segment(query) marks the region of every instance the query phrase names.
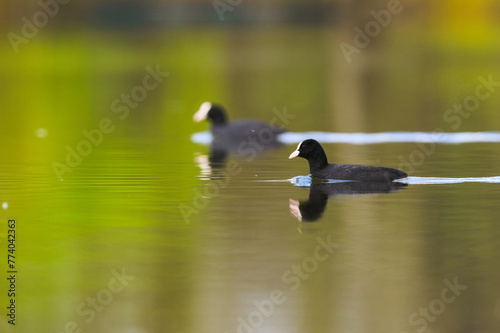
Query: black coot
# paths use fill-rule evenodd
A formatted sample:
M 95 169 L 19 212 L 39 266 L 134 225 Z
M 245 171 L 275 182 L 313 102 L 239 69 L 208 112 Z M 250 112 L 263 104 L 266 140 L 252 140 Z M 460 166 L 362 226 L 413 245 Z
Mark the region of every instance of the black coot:
M 307 159 L 309 164 L 311 176 L 324 179 L 351 180 L 373 182 L 389 182 L 409 176 L 403 171 L 391 168 L 357 165 L 333 164 L 329 164 L 325 153 L 322 147 L 316 140 L 309 139 L 301 142 L 293 153 L 289 157 L 290 159 L 298 156 Z
M 220 105 L 204 102 L 193 116 L 193 120 L 197 122 L 208 119 L 211 123 L 211 132 L 215 140 L 223 140 L 229 142 L 240 142 L 246 140 L 257 140 L 263 144 L 268 144 L 276 141 L 278 134 L 285 132 L 285 129 L 261 122 L 252 120 L 245 119 L 229 122 L 225 111 Z

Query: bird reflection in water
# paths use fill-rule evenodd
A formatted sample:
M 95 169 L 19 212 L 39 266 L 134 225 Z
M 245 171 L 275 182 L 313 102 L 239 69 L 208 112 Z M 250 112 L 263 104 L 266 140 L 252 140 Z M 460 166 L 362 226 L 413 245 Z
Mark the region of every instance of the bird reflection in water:
M 224 175 L 224 169 L 226 165 L 226 160 L 230 152 L 223 147 L 220 142 L 215 141 L 210 144 L 210 151 L 208 155 L 196 155 L 195 160 L 200 169 L 200 179 L 208 180 L 214 177 L 218 178 Z
M 277 149 L 283 145 L 278 139 L 278 135 L 287 131 L 282 127 L 276 125 L 277 116 L 274 116 L 269 123 L 265 123 L 253 120 L 242 119 L 230 122 L 225 111 L 222 106 L 208 102 L 204 102 L 192 118 L 197 122 L 204 120 L 208 120 L 211 124 L 211 130 L 212 140 L 210 144 L 210 153 L 208 157 L 203 155 L 195 158 L 202 171 L 200 177 L 205 178 L 215 176 L 219 177 L 224 174 L 231 164 L 238 164 L 239 166 L 240 161 L 228 161 L 229 156 L 239 159 L 243 159 L 247 162 L 252 162 L 261 152 Z
M 252 142 L 250 138 L 250 141 L 236 142 L 229 142 L 218 140 L 212 141 L 210 145 L 210 151 L 208 155 L 204 154 L 195 156 L 195 161 L 200 169 L 200 178 L 206 180 L 208 179 L 219 178 L 233 172 L 232 170 L 246 163 L 251 163 L 262 153 L 276 149 L 282 146 L 283 144 L 276 140 L 266 144 L 260 143 L 252 145 L 247 142 Z
M 301 222 L 314 222 L 320 218 L 325 210 L 329 197 L 366 194 L 385 193 L 393 192 L 405 188 L 407 184 L 395 182 L 338 182 L 336 183 L 315 183 L 311 184 L 308 200 L 304 201 L 300 201 L 292 199 L 289 200 L 289 205 L 290 213 Z

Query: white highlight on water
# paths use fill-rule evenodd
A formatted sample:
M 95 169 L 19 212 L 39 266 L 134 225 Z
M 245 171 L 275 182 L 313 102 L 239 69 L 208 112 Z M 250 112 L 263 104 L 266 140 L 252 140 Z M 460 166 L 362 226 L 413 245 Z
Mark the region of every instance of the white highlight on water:
M 38 128 L 37 130 L 36 128 L 35 135 L 40 138 L 44 138 L 47 137 L 48 133 L 47 129 L 43 128 Z
M 362 145 L 369 144 L 375 144 L 397 142 L 417 142 L 428 143 L 451 144 L 456 144 L 476 142 L 500 142 L 500 132 L 458 132 L 454 133 L 436 132 L 390 132 L 368 133 L 345 133 L 323 132 L 287 132 L 279 135 L 278 140 L 285 144 L 296 144 L 308 139 L 314 139 L 321 143 L 342 143 Z M 212 140 L 212 136 L 209 131 L 195 133 L 191 136 L 191 140 L 196 143 L 208 145 Z
M 446 184 L 469 183 L 500 183 L 500 176 L 496 176 L 492 177 L 475 177 L 457 178 L 435 177 L 409 177 L 402 179 L 396 180 L 398 182 L 415 185 L 436 184 Z
M 500 142 L 500 132 L 458 132 L 454 133 L 434 132 L 391 132 L 369 133 L 344 133 L 322 132 L 306 132 L 300 133 L 289 132 L 279 135 L 279 141 L 287 144 L 293 144 L 310 138 L 316 140 L 321 143 L 340 143 L 357 144 L 361 145 L 366 144 L 373 144 L 395 142 L 415 142 L 430 143 L 455 144 L 473 142 Z

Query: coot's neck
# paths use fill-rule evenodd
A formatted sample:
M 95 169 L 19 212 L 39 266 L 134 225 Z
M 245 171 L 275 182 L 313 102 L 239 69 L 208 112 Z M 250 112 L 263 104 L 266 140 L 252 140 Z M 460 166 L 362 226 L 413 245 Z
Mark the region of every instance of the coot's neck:
M 226 125 L 227 123 L 227 119 L 225 113 L 225 112 L 222 108 L 218 107 L 213 107 L 213 108 L 209 113 L 209 118 L 211 119 L 212 125 L 212 126 L 216 127 L 220 127 Z
M 312 174 L 316 171 L 320 170 L 328 165 L 328 162 L 327 157 L 322 147 L 319 147 L 319 149 L 316 149 L 311 155 L 308 159 L 308 161 L 310 169 L 310 173 Z
M 224 116 L 222 116 L 219 118 L 212 119 L 212 126 L 216 127 L 220 127 L 226 125 L 227 123 L 227 122 Z

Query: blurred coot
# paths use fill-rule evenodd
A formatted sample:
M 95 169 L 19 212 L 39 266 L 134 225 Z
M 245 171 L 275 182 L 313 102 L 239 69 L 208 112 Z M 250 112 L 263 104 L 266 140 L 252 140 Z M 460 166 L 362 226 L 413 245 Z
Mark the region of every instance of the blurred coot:
M 274 143 L 277 139 L 277 135 L 286 131 L 285 129 L 261 122 L 253 120 L 243 119 L 229 122 L 226 112 L 222 106 L 208 102 L 204 102 L 193 116 L 194 121 L 199 122 L 203 120 L 207 120 L 211 122 L 211 132 L 215 140 L 223 140 L 223 141 L 236 143 L 244 141 L 255 141 L 259 144 L 266 145 Z

